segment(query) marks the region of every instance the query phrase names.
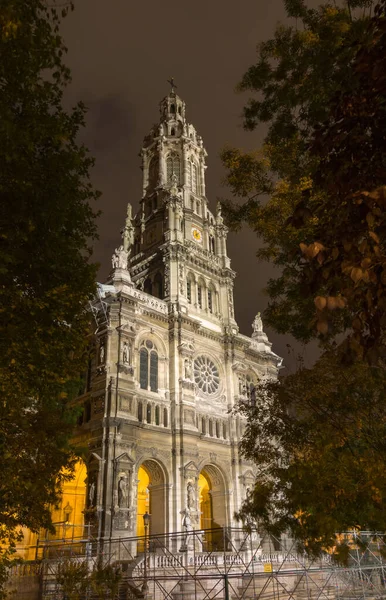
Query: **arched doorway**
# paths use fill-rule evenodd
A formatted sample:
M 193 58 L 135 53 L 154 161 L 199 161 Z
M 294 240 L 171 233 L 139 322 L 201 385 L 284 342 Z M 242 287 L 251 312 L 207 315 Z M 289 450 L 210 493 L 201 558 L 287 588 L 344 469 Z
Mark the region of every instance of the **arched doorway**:
M 225 488 L 224 478 L 218 468 L 212 465 L 207 465 L 201 470 L 198 481 L 199 495 L 200 528 L 206 530 L 205 537 L 207 550 L 223 550 L 223 529 L 227 523 L 227 512 Z
M 150 515 L 149 531 L 147 532 L 149 535 L 162 534 L 168 531 L 168 521 L 166 509 L 166 497 L 167 487 L 164 472 L 160 465 L 155 461 L 150 459 L 145 461 L 139 466 L 137 480 L 138 480 L 137 497 L 137 536 L 145 536 L 143 516 L 146 512 Z

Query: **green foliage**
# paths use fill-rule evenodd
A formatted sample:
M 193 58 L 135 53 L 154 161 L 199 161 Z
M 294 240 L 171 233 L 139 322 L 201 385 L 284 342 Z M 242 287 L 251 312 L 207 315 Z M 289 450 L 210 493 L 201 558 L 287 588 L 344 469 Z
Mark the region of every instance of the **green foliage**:
M 290 333 L 303 342 L 318 338 L 323 354 L 315 366 L 282 379 L 280 385 L 267 385 L 254 409 L 244 409 L 249 419 L 242 446 L 245 455 L 258 464 L 259 482 L 239 515 L 246 520 L 251 514 L 273 535 L 289 529 L 302 547 L 314 554 L 327 547 L 343 557 L 345 550 L 336 545 L 335 533 L 352 528 L 386 530 L 382 505 L 386 491 L 383 399 L 385 391 L 386 267 L 385 111 L 386 35 L 385 0 L 381 0 L 371 17 L 371 2 L 350 2 L 341 7 L 329 4 L 310 10 L 302 0 L 286 1 L 287 14 L 297 19 L 296 26 L 279 27 L 273 39 L 259 46 L 259 61 L 245 74 L 240 87 L 258 92 L 258 98 L 250 101 L 244 112 L 246 128 L 253 129 L 260 122 L 270 123 L 262 149 L 247 155 L 229 148 L 222 152 L 231 191 L 243 199 L 243 204 L 225 203 L 229 223 L 236 228 L 245 220 L 265 242 L 257 256 L 280 267 L 280 275 L 268 283 L 269 306 L 265 314 L 266 322 L 282 333 Z M 263 194 L 271 193 L 266 203 Z
M 57 583 L 60 585 L 64 595 L 67 600 L 79 600 L 84 597 L 89 591 L 98 599 L 103 600 L 106 598 L 115 598 L 119 590 L 119 586 L 122 576 L 118 568 L 111 565 L 103 565 L 99 561 L 90 572 L 86 562 L 78 562 L 74 559 L 65 562 L 60 565 L 56 578 Z
M 5 537 L 10 536 L 17 526 L 26 526 L 35 531 L 51 525 L 49 505 L 56 502 L 61 480 L 71 476 L 73 453 L 68 441 L 75 418 L 67 405 L 75 382 L 84 367 L 89 321 L 85 308 L 94 291 L 96 265 L 91 264 L 89 244 L 96 237 L 95 214 L 89 203 L 98 197 L 89 180 L 89 172 L 93 164 L 85 147 L 77 142 L 78 131 L 84 126 L 85 107 L 79 102 L 69 113 L 62 109 L 63 90 L 70 81 L 70 72 L 63 63 L 65 48 L 59 33 L 60 14 L 41 0 L 4 0 L 0 8 L 0 334 L 0 448 L 2 471 L 0 486 L 0 523 Z M 71 7 L 69 2 L 60 13 L 63 17 Z
M 70 559 L 59 565 L 58 572 L 56 578 L 57 583 L 61 586 L 64 597 L 68 600 L 79 600 L 84 597 L 87 591 L 89 574 L 88 571 L 88 566 L 86 562 L 79 562 Z
M 103 566 L 100 562 L 94 568 L 90 576 L 90 586 L 95 595 L 102 600 L 107 597 L 113 598 L 118 594 L 120 581 L 121 581 L 122 577 L 120 570 L 116 567 L 112 565 L 107 565 Z
M 256 464 L 258 471 L 257 484 L 244 505 L 239 516 L 247 521 L 251 516 L 267 531 L 275 535 L 288 530 L 298 541 L 300 546 L 314 555 L 327 548 L 342 556 L 342 550 L 337 543 L 336 534 L 354 528 L 376 531 L 386 531 L 386 515 L 383 508 L 386 495 L 386 479 L 384 475 L 386 464 L 386 410 L 384 404 L 386 380 L 380 369 L 362 362 L 343 369 L 336 359 L 336 352 L 332 350 L 325 353 L 312 369 L 305 369 L 286 378 L 284 386 L 275 382 L 260 386 L 257 395 L 259 399 L 254 407 L 243 406 L 240 410 L 249 419 L 241 447 L 244 456 Z

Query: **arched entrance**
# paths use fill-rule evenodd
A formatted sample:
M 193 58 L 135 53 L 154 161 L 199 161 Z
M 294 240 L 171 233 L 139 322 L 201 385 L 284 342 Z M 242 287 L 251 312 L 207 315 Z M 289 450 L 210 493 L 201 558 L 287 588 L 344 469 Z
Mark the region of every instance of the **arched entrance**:
M 206 530 L 205 536 L 206 544 L 208 550 L 223 550 L 223 529 L 227 523 L 227 511 L 224 479 L 218 468 L 212 465 L 206 465 L 200 472 L 198 483 L 199 493 L 200 528 Z
M 150 535 L 166 533 L 168 529 L 166 506 L 166 497 L 167 487 L 164 472 L 160 465 L 156 461 L 149 459 L 144 462 L 139 466 L 137 480 L 138 480 L 137 497 L 137 536 L 145 536 L 143 516 L 146 512 L 150 515 L 149 531 L 147 533 Z

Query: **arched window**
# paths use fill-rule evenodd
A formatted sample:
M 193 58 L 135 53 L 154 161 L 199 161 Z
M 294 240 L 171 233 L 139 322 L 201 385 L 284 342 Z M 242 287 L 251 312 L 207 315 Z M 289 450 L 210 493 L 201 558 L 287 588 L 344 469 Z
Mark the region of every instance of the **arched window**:
M 213 424 L 212 420 L 209 420 L 209 434 L 212 438 L 213 436 Z
M 181 115 L 182 109 L 180 105 L 178 108 L 178 114 Z
M 149 403 L 147 404 L 146 413 L 146 421 L 147 423 L 151 423 L 151 404 Z
M 173 127 L 171 130 L 171 136 L 175 136 L 175 130 Z
M 223 438 L 226 439 L 227 437 L 227 429 L 226 424 L 227 423 L 223 422 Z
M 165 407 L 164 412 L 163 421 L 164 427 L 167 427 L 168 425 L 168 413 L 166 408 Z
M 140 385 L 141 389 L 148 389 L 149 369 L 149 354 L 147 349 L 143 347 L 140 351 Z
M 209 289 L 208 292 L 208 309 L 210 313 L 213 313 L 213 293 L 211 289 Z
M 192 283 L 190 279 L 188 279 L 187 282 L 187 299 L 189 304 L 193 303 L 192 302 Z
M 149 389 L 154 392 L 158 392 L 158 355 L 155 346 L 150 340 L 147 340 L 142 343 L 140 351 L 140 369 L 139 380 L 141 389 Z
M 176 111 L 175 104 L 171 104 L 170 108 L 170 112 L 173 114 L 175 114 Z
M 215 253 L 215 241 L 214 236 L 209 236 L 209 248 L 210 252 Z
M 160 424 L 160 409 L 158 405 L 157 405 L 155 409 L 155 424 L 158 425 Z
M 144 283 L 144 292 L 145 292 L 151 295 L 152 293 L 152 282 L 150 278 L 147 278 Z
M 158 166 L 159 162 L 157 156 L 155 156 L 151 159 L 149 167 L 149 185 L 154 188 L 157 184 L 158 180 Z
M 175 174 L 177 178 L 177 182 L 179 185 L 180 181 L 180 160 L 179 156 L 175 154 L 170 154 L 172 155 L 169 155 L 166 161 L 166 168 L 167 182 L 171 182 L 172 175 Z
M 157 352 L 153 350 L 150 354 L 150 387 L 151 391 L 156 392 L 158 391 L 158 356 Z
M 216 433 L 216 437 L 219 438 L 220 438 L 220 424 L 217 420 L 215 424 Z
M 206 421 L 205 417 L 202 417 L 202 425 L 201 429 L 203 434 L 205 435 L 206 433 Z
M 140 401 L 138 404 L 137 411 L 138 421 L 141 422 L 142 422 L 143 418 L 143 413 L 142 404 Z
M 163 279 L 161 273 L 158 272 L 155 276 L 154 278 L 153 289 L 153 295 L 157 297 L 158 298 L 163 299 Z
M 199 308 L 202 308 L 202 286 L 200 285 L 198 285 L 197 290 L 197 301 Z

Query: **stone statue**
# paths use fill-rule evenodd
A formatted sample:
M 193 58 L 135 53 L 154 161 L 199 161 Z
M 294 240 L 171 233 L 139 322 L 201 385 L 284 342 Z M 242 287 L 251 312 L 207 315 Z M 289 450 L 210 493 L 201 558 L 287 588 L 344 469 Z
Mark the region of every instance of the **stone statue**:
M 95 488 L 95 482 L 92 482 L 89 488 L 89 504 L 91 508 L 94 506 Z
M 134 243 L 134 228 L 132 224 L 132 207 L 129 202 L 127 209 L 127 215 L 125 225 L 123 232 L 123 250 L 129 254 Z M 127 269 L 127 263 L 125 267 Z
M 127 342 L 124 342 L 123 346 L 122 359 L 124 364 L 129 364 L 130 362 L 130 354 L 129 347 Z
M 117 249 L 115 249 L 115 252 L 112 258 L 112 265 L 113 269 L 119 268 L 122 269 L 127 269 L 128 253 L 124 248 L 125 247 L 121 246 Z
M 170 192 L 172 196 L 176 196 L 178 192 L 178 188 L 177 185 L 178 181 L 177 177 L 175 173 L 172 173 L 170 181 L 171 181 Z
M 105 348 L 103 344 L 100 346 L 99 353 L 99 364 L 104 364 L 105 358 Z
M 192 531 L 192 524 L 190 516 L 190 511 L 187 509 L 186 509 L 183 514 L 182 526 L 184 531 L 188 533 L 188 532 Z
M 219 225 L 223 224 L 222 209 L 221 204 L 218 200 L 216 209 L 217 207 L 216 221 Z
M 185 380 L 192 380 L 192 367 L 191 362 L 189 359 L 185 359 L 184 368 L 184 376 Z
M 119 479 L 118 486 L 118 506 L 121 508 L 126 508 L 127 506 L 128 494 L 128 483 L 126 477 L 122 477 Z
M 196 501 L 196 497 L 195 490 L 193 485 L 190 481 L 187 486 L 187 505 L 188 509 L 194 509 L 195 507 Z
M 252 324 L 253 333 L 258 333 L 263 332 L 263 325 L 262 321 L 261 314 L 262 313 L 258 312 L 254 319 L 253 323 Z

